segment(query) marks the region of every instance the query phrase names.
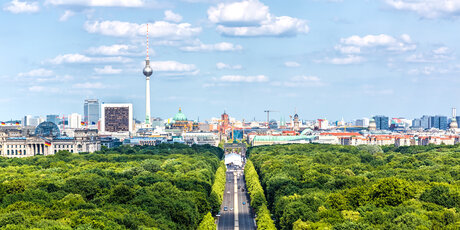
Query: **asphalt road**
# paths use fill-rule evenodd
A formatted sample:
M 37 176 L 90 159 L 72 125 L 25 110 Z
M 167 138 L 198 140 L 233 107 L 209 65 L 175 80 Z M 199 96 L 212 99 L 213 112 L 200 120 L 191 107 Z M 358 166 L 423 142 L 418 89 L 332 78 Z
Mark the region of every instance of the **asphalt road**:
M 243 175 L 243 170 L 228 169 L 226 174 L 227 178 L 226 189 L 225 187 L 224 196 L 220 213 L 221 215 L 218 220 L 218 230 L 250 230 L 255 229 L 254 220 L 250 211 L 250 206 L 249 204 L 247 191 Z M 228 211 L 224 211 L 224 207 L 227 207 Z M 244 192 L 243 193 L 242 188 L 244 188 Z M 242 203 L 245 202 L 245 205 Z

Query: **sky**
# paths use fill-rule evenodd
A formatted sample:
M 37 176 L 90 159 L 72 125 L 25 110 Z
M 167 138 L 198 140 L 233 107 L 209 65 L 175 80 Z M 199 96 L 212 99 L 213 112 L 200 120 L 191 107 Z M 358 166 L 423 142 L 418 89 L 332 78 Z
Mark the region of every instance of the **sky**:
M 146 29 L 149 24 L 149 55 L 154 73 L 151 79 L 151 116 L 165 119 L 174 116 L 180 106 L 188 118 L 202 121 L 218 116 L 225 111 L 233 117 L 248 120 L 266 120 L 265 110 L 275 110 L 270 116 L 277 119 L 298 113 L 301 119 L 351 120 L 381 114 L 393 117 L 415 118 L 424 115 L 449 115 L 452 107 L 460 107 L 460 61 L 458 53 L 460 49 L 460 0 L 249 0 L 237 1 L 215 0 L 3 0 L 0 4 L 0 92 L 0 120 L 20 119 L 26 114 L 35 115 L 83 113 L 84 99 L 95 98 L 107 103 L 133 103 L 135 119 L 145 120 L 145 78 L 142 73 L 146 51 Z

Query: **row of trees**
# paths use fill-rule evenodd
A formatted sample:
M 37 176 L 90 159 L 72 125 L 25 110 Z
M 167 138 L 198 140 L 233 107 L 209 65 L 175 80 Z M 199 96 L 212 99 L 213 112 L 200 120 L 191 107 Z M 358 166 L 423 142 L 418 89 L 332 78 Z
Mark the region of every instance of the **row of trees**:
M 254 147 L 250 149 L 251 159 L 257 171 L 268 202 L 268 206 L 275 219 L 276 226 L 280 229 L 321 229 L 325 228 L 342 229 L 460 229 L 460 146 L 452 146 L 403 147 L 399 148 L 387 147 L 382 149 L 377 146 L 342 146 L 309 144 L 307 145 L 282 145 Z
M 170 145 L 135 147 L 124 146 L 114 149 L 107 149 L 91 154 L 72 154 L 68 152 L 59 152 L 53 156 L 40 156 L 18 159 L 0 158 L 0 228 L 11 229 L 173 229 L 196 229 L 204 216 L 220 205 L 219 199 L 212 195 L 214 183 L 220 184 L 222 179 L 216 182 L 215 178 L 221 178 L 221 169 L 216 177 L 216 172 L 222 165 L 221 159 L 223 150 L 209 146 L 189 146 L 176 144 Z
M 245 165 L 244 171 L 247 189 L 250 196 L 251 203 L 251 207 L 255 210 L 257 216 L 256 221 L 259 230 L 276 230 L 274 223 L 271 217 L 270 212 L 267 207 L 267 201 L 264 194 L 264 191 L 260 183 L 258 174 L 257 173 L 252 162 L 249 159 Z
M 225 191 L 226 179 L 226 167 L 223 161 L 221 161 L 220 165 L 216 172 L 214 182 L 212 186 L 212 189 L 210 198 L 213 202 L 212 213 L 216 214 L 219 212 L 221 204 L 222 204 L 224 192 Z M 198 230 L 215 230 L 217 227 L 215 223 L 215 220 L 210 211 L 208 214 L 204 216 L 198 228 Z

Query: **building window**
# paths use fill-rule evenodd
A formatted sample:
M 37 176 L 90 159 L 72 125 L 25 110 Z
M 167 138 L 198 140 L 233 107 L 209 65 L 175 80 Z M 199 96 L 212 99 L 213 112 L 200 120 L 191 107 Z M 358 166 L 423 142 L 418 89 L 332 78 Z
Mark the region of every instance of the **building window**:
M 10 150 L 7 150 L 7 155 L 10 155 Z
M 25 149 L 23 153 L 24 153 L 25 156 L 26 154 L 26 150 Z

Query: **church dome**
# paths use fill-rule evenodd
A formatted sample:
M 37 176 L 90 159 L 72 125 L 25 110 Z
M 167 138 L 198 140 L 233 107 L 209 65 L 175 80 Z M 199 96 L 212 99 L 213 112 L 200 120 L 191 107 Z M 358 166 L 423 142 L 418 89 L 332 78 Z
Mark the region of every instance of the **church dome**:
M 458 128 L 458 124 L 455 117 L 453 118 L 452 119 L 452 120 L 450 124 L 450 128 L 453 129 L 457 129 Z
M 376 130 L 376 124 L 375 119 L 371 118 L 373 119 L 370 119 L 369 125 L 368 129 L 369 127 L 369 130 Z
M 172 119 L 175 121 L 187 121 L 187 116 L 186 118 L 185 114 L 182 113 L 181 108 L 179 108 L 179 112 L 175 114 L 174 118 Z

